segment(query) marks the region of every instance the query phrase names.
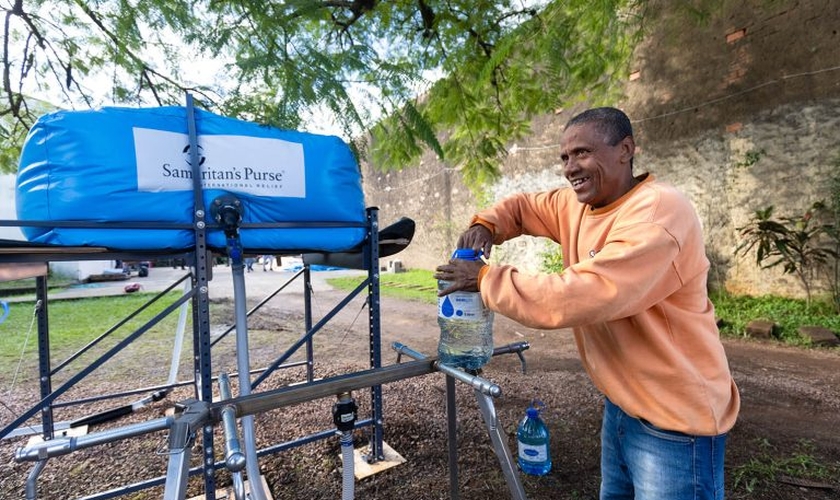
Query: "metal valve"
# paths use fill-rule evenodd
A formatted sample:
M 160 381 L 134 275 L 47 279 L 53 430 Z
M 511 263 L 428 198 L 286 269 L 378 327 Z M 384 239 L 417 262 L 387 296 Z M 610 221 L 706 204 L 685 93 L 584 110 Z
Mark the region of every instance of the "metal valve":
M 211 214 L 214 220 L 223 227 L 225 233 L 229 238 L 237 234 L 242 219 L 243 213 L 241 200 L 231 195 L 227 194 L 214 199 L 211 205 Z

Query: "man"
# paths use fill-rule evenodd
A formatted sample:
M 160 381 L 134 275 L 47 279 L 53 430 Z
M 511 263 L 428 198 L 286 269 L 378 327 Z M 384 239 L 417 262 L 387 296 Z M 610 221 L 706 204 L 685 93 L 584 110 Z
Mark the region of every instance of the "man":
M 262 258 L 262 263 L 263 271 L 265 272 L 268 270 L 273 271 L 273 268 L 275 257 L 274 255 L 263 255 Z
M 529 327 L 550 329 L 572 327 L 581 359 L 595 386 L 606 396 L 602 426 L 601 499 L 671 500 L 723 499 L 723 463 L 726 434 L 734 425 L 740 406 L 739 394 L 730 373 L 706 287 L 709 265 L 698 218 L 690 202 L 674 188 L 654 179 L 653 174 L 633 175 L 634 140 L 629 118 L 616 108 L 595 108 L 573 117 L 565 127 L 561 141 L 562 172 L 572 188 L 515 195 L 476 215 L 457 245 L 490 253 L 491 246 L 524 234 L 551 238 L 563 247 L 564 272 L 553 274 L 525 275 L 512 266 L 455 260 L 437 268 L 436 278 L 454 282 L 442 295 L 458 290 L 479 291 L 486 306 Z

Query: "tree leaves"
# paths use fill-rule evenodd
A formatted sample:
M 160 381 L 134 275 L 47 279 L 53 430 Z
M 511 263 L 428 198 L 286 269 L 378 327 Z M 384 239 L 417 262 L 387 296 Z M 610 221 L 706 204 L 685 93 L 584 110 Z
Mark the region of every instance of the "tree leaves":
M 397 169 L 415 165 L 425 147 L 461 170 L 468 184 L 478 186 L 497 177 L 507 144 L 528 132 L 528 118 L 585 97 L 595 102 L 608 98 L 614 82 L 624 78 L 634 38 L 639 31 L 638 18 L 630 15 L 640 4 L 632 0 L 571 0 L 546 2 L 542 9 L 517 0 L 347 0 L 287 0 L 281 3 L 250 0 L 200 0 L 186 3 L 167 0 L 98 0 L 94 2 L 55 0 L 21 4 L 22 9 L 3 10 L 11 24 L 4 41 L 10 55 L 5 62 L 5 100 L 0 113 L 27 129 L 38 115 L 22 104 L 31 94 L 48 95 L 60 108 L 103 105 L 181 105 L 188 90 L 201 106 L 216 112 L 286 128 L 311 128 L 315 120 L 333 120 L 358 152 L 366 151 L 367 131 L 374 140 L 369 150 L 375 167 Z M 202 57 L 223 69 L 212 81 L 197 81 L 189 63 Z M 7 145 L 6 158 L 20 145 L 20 138 L 2 128 L 0 134 Z M 20 45 L 28 37 L 36 43 Z M 97 89 L 107 82 L 108 92 Z
M 831 240 L 835 227 L 832 221 L 822 223 L 820 215 L 826 208 L 823 202 L 816 202 L 801 217 L 785 217 L 773 219 L 774 206 L 770 206 L 756 210 L 748 224 L 737 229 L 743 239 L 736 249 L 736 255 L 746 255 L 754 251 L 757 263 L 763 270 L 781 265 L 786 274 L 794 274 L 799 280 L 810 302 L 815 271 L 835 261 L 840 256 Z

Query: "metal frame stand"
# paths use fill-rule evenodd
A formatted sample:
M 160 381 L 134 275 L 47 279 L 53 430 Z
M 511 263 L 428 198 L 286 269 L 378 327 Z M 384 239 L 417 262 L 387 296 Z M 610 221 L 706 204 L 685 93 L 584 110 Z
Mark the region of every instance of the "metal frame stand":
M 470 373 L 441 363 L 434 358 L 433 363 L 435 368 L 446 375 L 446 394 L 449 470 L 450 474 L 450 499 L 455 500 L 459 499 L 459 486 L 457 462 L 457 412 L 455 394 L 455 381 L 459 380 L 473 387 L 481 413 L 511 495 L 513 500 L 525 500 L 526 497 L 502 431 L 492 398 L 501 396 L 501 390 L 498 386 L 474 373 Z M 493 355 L 517 353 L 525 363 L 520 353 L 529 348 L 529 344 L 524 342 L 508 345 L 494 351 Z M 428 357 L 400 343 L 393 343 L 392 348 L 400 354 L 404 354 L 416 360 L 426 360 Z
M 193 230 L 196 246 L 188 251 L 166 252 L 116 252 L 101 248 L 77 248 L 24 246 L 17 252 L 0 252 L 0 263 L 45 263 L 63 260 L 144 260 L 156 256 L 186 259 L 192 264 L 192 271 L 138 309 L 137 313 L 163 297 L 188 278 L 192 286 L 146 323 L 71 376 L 59 388 L 53 388 L 53 375 L 125 323 L 131 316 L 55 367 L 51 366 L 46 274 L 36 278 L 40 401 L 0 430 L 0 439 L 10 434 L 40 412 L 44 442 L 20 448 L 14 453 L 16 462 L 35 462 L 26 484 L 27 499 L 37 498 L 37 479 L 49 459 L 74 451 L 160 431 L 168 431 L 169 462 L 166 475 L 98 493 L 87 500 L 102 500 L 136 492 L 154 486 L 164 485 L 166 500 L 183 500 L 189 476 L 202 474 L 205 500 L 216 500 L 216 470 L 225 467 L 234 473 L 234 486 L 238 496 L 245 496 L 240 472 L 247 468 L 254 500 L 264 500 L 256 457 L 286 450 L 335 435 L 335 428 L 257 450 L 253 430 L 247 423 L 257 413 L 316 399 L 369 388 L 372 416 L 354 421 L 353 428 L 371 427 L 370 450 L 366 458 L 370 464 L 384 459 L 382 384 L 439 371 L 446 373 L 448 388 L 456 378 L 474 387 L 496 451 L 516 499 L 520 499 L 518 481 L 505 457 L 509 455 L 499 432 L 491 398 L 500 395 L 500 389 L 490 382 L 428 359 L 382 367 L 379 279 L 379 225 L 377 208 L 368 208 L 365 223 L 321 222 L 240 225 L 241 213 L 235 217 L 236 199 L 220 199 L 210 214 L 205 213 L 198 164 L 198 144 L 192 96 L 186 95 L 191 163 L 194 170 L 194 203 L 192 224 L 112 223 L 68 221 L 0 221 L 1 225 L 88 228 Z M 305 334 L 250 383 L 247 336 L 242 251 L 238 238 L 238 228 L 359 227 L 366 230 L 362 261 L 368 277 L 320 320 L 313 325 L 309 266 L 304 266 L 305 308 Z M 74 401 L 58 401 L 66 392 L 188 301 L 192 304 L 194 380 Z M 195 396 L 176 405 L 177 415 L 78 437 L 55 437 L 54 408 L 152 391 L 167 391 L 183 385 L 193 385 Z M 237 368 L 240 378 L 240 396 L 231 399 L 226 373 L 219 376 L 222 401 L 213 402 L 213 384 L 209 288 L 212 277 L 212 252 L 207 246 L 207 229 L 225 229 L 232 263 L 236 305 Z M 369 370 L 323 380 L 314 381 L 313 336 L 356 296 L 365 291 L 369 312 Z M 276 369 L 302 364 L 284 362 L 302 346 L 306 346 L 307 383 L 259 393 L 250 393 Z M 224 424 L 226 460 L 215 461 L 214 426 L 220 422 Z M 450 422 L 450 464 L 456 458 L 453 395 Z M 190 468 L 191 451 L 201 432 L 201 465 Z M 527 350 L 526 342 L 495 350 L 495 354 Z M 242 443 L 236 433 L 236 419 L 241 419 L 245 430 Z M 454 477 L 453 498 L 457 498 L 457 470 L 450 465 Z M 300 272 L 280 288 L 299 277 Z
M 475 394 L 492 443 L 510 491 L 512 500 L 525 500 L 525 493 L 516 470 L 516 466 L 513 459 L 501 429 L 501 425 L 497 416 L 492 398 L 488 395 L 476 389 Z
M 211 277 L 212 264 L 207 247 L 207 226 L 199 157 L 199 149 L 194 102 L 191 94 L 186 94 L 186 103 L 190 162 L 193 178 L 193 227 L 195 238 L 194 271 L 195 269 L 193 288 L 197 293 L 193 301 L 194 351 L 197 396 L 200 401 L 211 402 L 213 397 L 212 388 L 212 365 L 210 335 L 210 313 L 209 284 Z M 211 426 L 205 426 L 202 433 L 203 463 L 207 465 L 204 470 L 204 489 L 207 500 L 215 500 L 215 483 L 213 430 Z
M 394 344 L 397 353 L 409 355 L 417 360 L 325 379 L 306 384 L 285 387 L 265 392 L 230 398 L 227 377 L 224 373 L 219 377 L 222 399 L 216 403 L 189 399 L 177 404 L 178 415 L 78 437 L 57 438 L 17 449 L 14 459 L 19 462 L 30 461 L 36 464 L 27 483 L 27 491 L 35 491 L 35 480 L 48 459 L 91 447 L 164 430 L 169 430 L 169 460 L 165 482 L 164 500 L 181 500 L 185 498 L 188 476 L 206 469 L 209 464 L 190 469 L 191 450 L 199 429 L 206 430 L 221 422 L 224 426 L 226 448 L 225 461 L 211 464 L 213 469 L 225 467 L 237 474 L 244 467 L 243 455 L 235 428 L 234 417 L 240 418 L 308 401 L 352 392 L 438 371 L 447 374 L 447 383 L 453 386 L 456 379 L 468 384 L 475 390 L 488 431 L 513 499 L 522 500 L 526 498 L 503 437 L 491 398 L 501 396 L 501 389 L 490 381 L 439 363 L 435 358 L 429 358 L 400 344 Z M 495 349 L 494 355 L 524 351 L 530 346 L 523 342 Z M 451 498 L 458 499 L 456 457 L 450 456 L 450 471 L 456 472 L 451 477 L 453 488 Z M 448 436 L 450 452 L 457 437 L 452 431 Z M 332 429 L 329 433 L 317 436 L 316 440 L 334 436 L 336 431 Z M 111 490 L 113 497 L 127 492 Z M 234 486 L 240 488 L 241 484 L 234 478 Z M 453 412 L 450 416 L 450 426 L 454 420 Z

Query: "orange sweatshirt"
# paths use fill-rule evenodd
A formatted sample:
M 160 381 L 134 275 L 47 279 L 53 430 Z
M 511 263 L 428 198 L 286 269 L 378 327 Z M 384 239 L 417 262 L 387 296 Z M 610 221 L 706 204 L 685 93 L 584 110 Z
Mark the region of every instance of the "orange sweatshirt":
M 741 403 L 719 336 L 712 303 L 708 300 L 706 285 L 709 266 L 699 220 L 690 202 L 673 187 L 656 181 L 649 173 L 639 185 L 609 206 L 594 209 L 577 201 L 575 193 L 568 187 L 546 192 L 518 194 L 478 213 L 472 222 L 487 226 L 494 233 L 494 245 L 524 234 L 551 238 L 562 246 L 565 271 L 555 274 L 526 275 L 510 265 L 490 266 L 482 270 L 479 290 L 487 307 L 530 327 L 550 329 L 572 327 L 583 365 L 598 389 L 627 413 L 662 428 L 697 435 L 718 435 L 733 428 Z

